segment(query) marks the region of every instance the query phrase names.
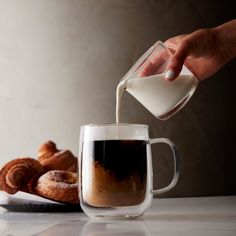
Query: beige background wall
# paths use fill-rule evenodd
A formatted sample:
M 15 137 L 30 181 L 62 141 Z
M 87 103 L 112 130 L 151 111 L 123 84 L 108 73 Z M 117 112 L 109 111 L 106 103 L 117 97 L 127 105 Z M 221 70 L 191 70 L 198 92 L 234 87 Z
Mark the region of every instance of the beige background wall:
M 115 89 L 119 80 L 142 53 L 157 40 L 164 40 L 175 35 L 189 32 L 202 27 L 212 27 L 235 17 L 234 7 L 224 1 L 195 1 L 135 0 L 131 1 L 119 0 L 42 0 L 0 1 L 0 161 L 0 165 L 14 158 L 22 156 L 35 156 L 39 144 L 49 139 L 53 140 L 61 147 L 70 148 L 76 155 L 78 152 L 79 126 L 88 123 L 115 122 Z M 178 196 L 236 194 L 236 165 L 234 148 L 235 136 L 235 60 L 213 77 L 202 83 L 189 104 L 174 117 L 165 122 L 159 121 L 151 115 L 129 95 L 125 95 L 122 122 L 145 123 L 150 124 L 152 136 L 170 138 L 178 145 L 183 157 L 180 179 L 176 188 L 164 196 Z M 164 146 L 159 146 L 154 149 L 154 162 L 158 172 L 154 177 L 159 179 L 154 184 L 160 186 L 166 184 L 170 177 L 171 160 L 169 150 Z

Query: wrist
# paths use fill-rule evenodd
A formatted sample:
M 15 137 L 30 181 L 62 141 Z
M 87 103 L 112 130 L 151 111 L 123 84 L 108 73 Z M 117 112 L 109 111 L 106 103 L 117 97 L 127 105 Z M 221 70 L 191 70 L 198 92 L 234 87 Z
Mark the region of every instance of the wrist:
M 216 43 L 217 47 L 217 49 L 226 62 L 227 62 L 231 60 L 236 57 L 236 20 L 233 20 L 217 27 L 211 29 L 211 32 Z

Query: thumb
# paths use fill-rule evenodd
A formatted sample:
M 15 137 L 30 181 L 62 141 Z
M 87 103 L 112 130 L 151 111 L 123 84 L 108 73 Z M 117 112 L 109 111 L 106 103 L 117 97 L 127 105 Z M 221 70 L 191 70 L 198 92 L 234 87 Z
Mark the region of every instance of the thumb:
M 181 61 L 177 59 L 174 57 L 173 56 L 170 60 L 165 73 L 165 79 L 169 80 L 170 81 L 175 80 L 179 75 L 182 69 L 183 65 L 184 60 L 183 62 L 181 59 Z
M 171 57 L 166 70 L 165 75 L 165 79 L 169 80 L 170 81 L 175 80 L 179 75 L 182 69 L 184 63 L 189 53 L 189 47 L 186 46 L 186 44 L 181 44 L 177 49 L 175 52 L 175 54 Z

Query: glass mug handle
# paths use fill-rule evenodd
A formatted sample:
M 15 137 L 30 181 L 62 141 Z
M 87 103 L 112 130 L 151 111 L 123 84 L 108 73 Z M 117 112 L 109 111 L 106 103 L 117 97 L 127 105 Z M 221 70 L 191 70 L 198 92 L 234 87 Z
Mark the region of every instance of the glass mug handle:
M 149 139 L 149 143 L 152 145 L 153 144 L 160 143 L 164 143 L 170 146 L 171 149 L 173 154 L 174 162 L 174 175 L 172 179 L 172 180 L 169 185 L 163 188 L 157 190 L 153 190 L 153 195 L 155 195 L 163 193 L 168 191 L 173 188 L 176 184 L 178 180 L 179 176 L 180 166 L 180 156 L 178 152 L 178 150 L 176 146 L 173 142 L 166 138 L 155 138 L 153 139 Z

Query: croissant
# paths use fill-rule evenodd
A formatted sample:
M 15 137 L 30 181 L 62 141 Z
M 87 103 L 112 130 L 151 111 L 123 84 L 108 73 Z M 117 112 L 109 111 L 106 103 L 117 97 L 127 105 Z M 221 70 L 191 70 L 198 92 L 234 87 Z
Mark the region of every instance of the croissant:
M 38 195 L 46 198 L 64 203 L 68 203 L 75 204 L 79 202 L 78 191 L 78 180 L 77 173 L 72 172 L 68 171 L 58 170 L 51 170 L 39 177 L 34 185 L 34 192 Z
M 68 150 L 58 150 L 55 143 L 51 141 L 48 141 L 40 146 L 38 153 L 38 161 L 48 170 L 66 170 L 74 172 L 78 171 L 77 170 L 77 158 Z
M 6 164 L 3 167 L 0 171 L 0 189 L 10 194 L 14 194 L 18 191 L 23 191 L 28 192 L 28 184 L 33 177 L 38 176 L 44 172 L 44 167 L 36 160 L 31 158 L 25 157 L 23 158 L 19 158 L 11 161 Z

